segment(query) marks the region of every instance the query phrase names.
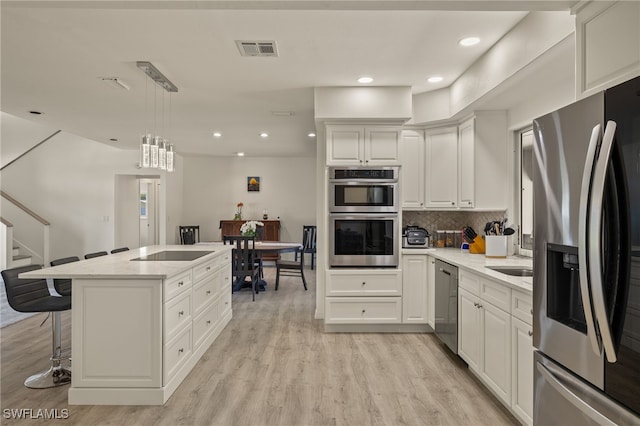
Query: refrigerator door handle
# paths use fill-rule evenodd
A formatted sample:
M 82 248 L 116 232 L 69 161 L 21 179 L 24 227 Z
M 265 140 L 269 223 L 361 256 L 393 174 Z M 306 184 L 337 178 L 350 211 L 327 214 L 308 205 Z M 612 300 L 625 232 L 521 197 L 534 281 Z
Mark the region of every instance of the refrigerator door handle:
M 538 371 L 543 377 L 548 384 L 570 403 L 590 418 L 600 425 L 616 426 L 616 424 L 595 409 L 589 404 L 574 393 L 568 386 L 571 382 L 568 380 L 561 380 L 567 373 L 556 367 L 551 365 L 546 366 L 537 361 L 535 363 Z
M 580 199 L 580 211 L 586 213 L 579 216 L 578 254 L 580 287 L 584 311 L 588 337 L 591 342 L 593 350 L 599 356 L 601 352 L 601 344 L 594 320 L 593 305 L 591 299 L 591 291 L 589 287 L 588 248 L 587 244 L 588 238 L 588 217 L 590 197 L 592 190 L 592 178 L 595 167 L 596 155 L 597 149 L 601 134 L 601 125 L 597 124 L 592 130 L 587 153 L 582 180 Z
M 613 121 L 608 121 L 606 126 L 593 176 L 592 192 L 588 215 L 588 255 L 589 277 L 594 310 L 597 325 L 606 357 L 609 363 L 614 363 L 617 359 L 611 329 L 606 311 L 604 293 L 602 255 L 600 247 L 602 243 L 602 216 L 606 173 L 610 158 L 617 124 Z

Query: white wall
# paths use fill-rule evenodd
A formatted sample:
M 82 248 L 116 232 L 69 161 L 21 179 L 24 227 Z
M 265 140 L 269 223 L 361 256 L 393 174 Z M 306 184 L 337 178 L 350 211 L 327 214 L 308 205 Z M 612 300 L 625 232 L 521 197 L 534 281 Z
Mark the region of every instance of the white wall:
M 316 121 L 331 119 L 377 119 L 406 121 L 412 116 L 412 107 L 411 86 L 398 86 L 388 87 L 380 86 L 378 87 L 317 87 L 314 91 L 314 114 Z
M 316 224 L 316 157 L 294 158 L 207 157 L 184 157 L 183 203 L 184 207 L 183 225 L 200 225 L 201 241 L 220 241 L 219 221 L 233 219 L 238 201 L 244 203 L 243 218 L 261 220 L 263 208 L 268 210 L 269 219 L 281 219 L 281 241 L 302 241 L 302 226 Z M 262 179 L 260 192 L 247 192 L 247 176 L 258 176 Z
M 3 170 L 0 175 L 2 190 L 11 195 L 51 223 L 50 237 L 51 241 L 50 259 L 75 255 L 80 257 L 89 252 L 112 249 L 116 246 L 115 233 L 115 191 L 117 175 L 145 175 L 147 171 L 136 169 L 139 153 L 134 150 L 122 150 L 77 136 L 62 132 Z M 180 191 L 176 191 L 178 195 L 166 197 L 167 208 L 179 222 L 182 209 Z M 14 223 L 15 239 L 30 239 L 29 233 L 42 233 L 34 227 L 21 228 L 15 218 L 6 217 Z M 181 182 L 180 171 L 165 177 L 168 186 Z M 1 205 L 4 212 L 11 211 L 4 198 Z M 169 226 L 169 222 L 162 221 L 160 226 Z M 161 229 L 161 241 L 167 229 Z

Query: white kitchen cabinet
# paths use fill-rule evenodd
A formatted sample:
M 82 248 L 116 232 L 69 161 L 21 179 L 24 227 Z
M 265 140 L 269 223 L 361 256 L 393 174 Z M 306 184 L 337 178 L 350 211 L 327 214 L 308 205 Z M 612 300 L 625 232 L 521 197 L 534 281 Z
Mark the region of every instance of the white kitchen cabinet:
M 512 390 L 511 405 L 512 409 L 520 421 L 527 425 L 533 425 L 533 400 L 534 374 L 533 369 L 534 363 L 533 356 L 534 350 L 532 342 L 532 326 L 514 317 L 512 319 Z
M 640 74 L 640 1 L 598 2 L 584 2 L 586 4 L 576 12 L 576 57 L 577 65 L 576 92 L 579 98 L 585 97 L 599 91 L 623 82 Z
M 513 413 L 523 424 L 532 425 L 533 399 L 533 356 L 532 333 L 532 294 L 505 286 L 484 276 L 461 269 L 459 273 L 459 346 L 458 353 L 468 363 L 469 367 L 480 379 Z
M 371 166 L 394 165 L 399 164 L 399 155 L 401 131 L 399 126 L 386 126 L 334 125 L 327 125 L 326 129 L 327 139 L 327 165 L 367 165 Z
M 428 270 L 429 258 L 423 254 L 413 255 L 405 253 L 402 257 L 402 268 L 403 272 L 402 281 L 403 284 L 402 289 L 402 317 L 403 323 L 411 323 L 426 324 L 428 320 Z
M 326 299 L 325 316 L 325 324 L 397 324 L 401 323 L 402 309 L 401 297 L 332 297 Z
M 401 153 L 401 197 L 403 209 L 420 209 L 424 208 L 425 187 L 425 143 L 424 132 L 411 130 L 406 130 L 402 132 Z
M 493 282 L 482 277 L 464 270 L 459 270 L 459 354 L 479 376 L 484 383 L 509 407 L 511 400 L 511 316 L 509 310 L 511 299 L 510 289 Z
M 457 128 L 453 127 L 445 127 L 447 128 L 430 129 L 425 132 L 426 165 L 425 176 L 425 206 L 428 208 L 455 208 L 458 204 L 458 135 Z
M 480 321 L 481 325 L 481 345 L 482 349 L 480 373 L 485 382 L 504 403 L 508 406 L 511 402 L 511 319 L 510 314 L 481 299 L 479 308 L 481 315 Z
M 458 173 L 457 177 L 458 185 L 458 194 L 457 205 L 461 208 L 474 208 L 480 210 L 505 210 L 507 207 L 509 187 L 507 164 L 508 143 L 507 120 L 505 111 L 477 111 L 474 116 L 461 124 L 458 129 L 459 134 Z
M 459 126 L 458 131 L 459 152 L 458 156 L 459 160 L 458 175 L 459 188 L 458 191 L 458 206 L 465 208 L 470 208 L 475 206 L 475 176 L 474 147 L 475 119 L 471 118 Z
M 478 297 L 459 287 L 458 298 L 458 353 L 461 358 L 466 361 L 470 369 L 475 371 L 479 371 L 480 359 L 480 310 L 478 309 L 479 301 Z
M 69 394 L 69 404 L 128 405 L 161 405 L 165 403 L 231 319 L 230 280 L 231 276 L 230 248 L 221 246 L 204 261 L 195 260 L 193 267 L 175 273 L 175 269 L 164 279 L 146 272 L 124 276 L 112 275 L 73 278 L 74 282 L 72 321 L 72 343 L 74 350 L 74 375 Z M 118 270 L 109 264 L 108 271 Z
M 428 323 L 435 331 L 435 258 L 428 255 L 427 274 L 427 307 Z

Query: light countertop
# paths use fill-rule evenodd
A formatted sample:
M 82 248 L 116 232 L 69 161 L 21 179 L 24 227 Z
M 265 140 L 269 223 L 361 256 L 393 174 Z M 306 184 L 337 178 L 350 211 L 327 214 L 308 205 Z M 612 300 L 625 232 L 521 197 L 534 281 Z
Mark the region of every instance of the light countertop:
M 161 245 L 149 246 L 99 257 L 28 272 L 20 275 L 21 278 L 82 278 L 86 279 L 99 278 L 134 279 L 162 279 L 173 276 L 189 269 L 200 263 L 210 260 L 233 248 L 220 244 L 209 244 L 205 246 L 197 245 Z M 192 261 L 132 261 L 132 259 L 162 251 L 213 251 Z
M 445 248 L 415 249 L 411 248 L 402 250 L 402 254 L 426 254 L 444 261 L 465 270 L 476 273 L 480 273 L 493 280 L 517 289 L 527 292 L 532 292 L 532 288 L 533 278 L 506 275 L 488 268 L 490 266 L 521 266 L 532 267 L 532 258 L 520 256 L 509 256 L 503 259 L 497 258 L 488 258 L 483 254 L 470 254 L 468 251 L 455 248 Z

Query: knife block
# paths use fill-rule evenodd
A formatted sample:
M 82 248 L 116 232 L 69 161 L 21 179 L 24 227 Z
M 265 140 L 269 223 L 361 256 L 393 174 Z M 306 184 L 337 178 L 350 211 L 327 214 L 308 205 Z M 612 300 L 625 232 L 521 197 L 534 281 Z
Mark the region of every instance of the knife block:
M 485 242 L 481 236 L 477 236 L 473 241 L 469 243 L 469 253 L 474 254 L 484 254 L 486 249 Z

